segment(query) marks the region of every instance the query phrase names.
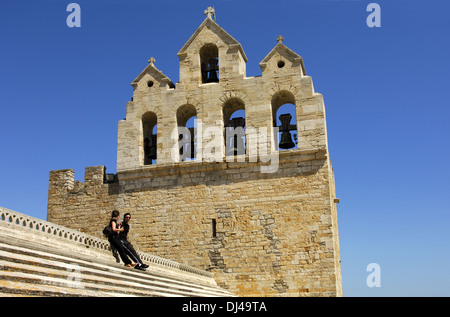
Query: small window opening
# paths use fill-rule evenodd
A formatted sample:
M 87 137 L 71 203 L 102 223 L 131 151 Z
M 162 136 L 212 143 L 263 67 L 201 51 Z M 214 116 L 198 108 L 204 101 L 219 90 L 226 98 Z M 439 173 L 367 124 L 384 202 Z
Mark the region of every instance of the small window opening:
M 202 83 L 210 83 L 219 82 L 219 62 L 218 49 L 216 45 L 212 44 L 205 44 L 200 51 L 201 75 L 202 79 Z
M 242 100 L 238 98 L 232 98 L 226 102 L 223 108 L 223 112 L 225 133 L 224 132 L 225 140 L 225 152 L 227 156 L 242 155 L 246 153 L 246 136 L 245 129 L 246 125 L 245 114 L 245 106 Z
M 280 60 L 277 65 L 278 65 L 279 68 L 283 68 L 285 66 L 285 62 L 281 60 Z
M 157 118 L 155 113 L 151 112 L 148 112 L 143 115 L 142 119 L 143 131 L 143 136 L 144 158 L 144 165 L 149 165 L 156 164 L 157 156 Z
M 291 92 L 283 90 L 276 93 L 272 98 L 273 127 L 279 132 L 274 134 L 276 147 L 278 150 L 297 149 L 298 147 L 298 140 L 296 112 L 295 99 L 294 95 Z
M 226 151 L 227 155 L 235 156 L 236 155 L 242 155 L 246 153 L 246 147 L 245 124 L 245 110 L 239 110 L 234 113 L 229 120 L 229 124 L 226 130 L 225 137 L 226 135 Z
M 190 161 L 196 159 L 197 134 L 197 119 L 196 110 L 194 106 L 186 104 L 178 109 L 177 113 L 177 117 L 179 140 L 178 138 L 179 155 L 180 161 Z
M 217 226 L 216 219 L 212 219 L 212 236 L 213 238 L 217 237 Z
M 152 81 L 148 81 L 147 84 L 148 87 L 152 87 L 154 84 L 154 82 Z
M 180 133 L 179 137 L 182 144 L 186 139 L 187 141 L 184 146 L 180 147 L 180 156 L 182 161 L 190 161 L 196 159 L 196 144 L 197 146 L 196 125 L 197 117 L 193 115 L 187 122 L 185 127 L 186 133 Z

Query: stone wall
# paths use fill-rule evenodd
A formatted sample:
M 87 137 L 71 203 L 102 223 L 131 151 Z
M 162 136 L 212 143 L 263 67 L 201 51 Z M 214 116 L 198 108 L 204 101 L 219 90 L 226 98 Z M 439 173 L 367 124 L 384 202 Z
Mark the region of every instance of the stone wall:
M 336 211 L 333 193 L 329 189 L 334 187 L 332 172 L 325 151 L 306 152 L 296 151 L 281 152 L 279 170 L 275 173 L 261 175 L 259 163 L 224 163 L 185 162 L 169 166 L 150 166 L 137 170 L 118 174 L 118 182 L 111 184 L 103 184 L 104 166 L 86 168 L 85 183 L 73 181 L 73 170 L 50 171 L 48 215 L 49 221 L 67 226 L 95 236 L 99 236 L 113 209 L 132 213 L 132 226 L 131 239 L 138 249 L 194 267 L 214 272 L 217 283 L 232 292 L 242 296 L 336 296 L 341 294 L 340 271 Z

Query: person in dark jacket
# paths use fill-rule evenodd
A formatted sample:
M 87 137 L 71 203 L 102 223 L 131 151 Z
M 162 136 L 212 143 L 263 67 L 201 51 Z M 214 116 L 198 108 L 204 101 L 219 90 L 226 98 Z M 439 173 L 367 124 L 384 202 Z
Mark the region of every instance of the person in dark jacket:
M 124 216 L 123 220 L 122 225 L 123 230 L 119 233 L 119 238 L 121 241 L 124 249 L 128 256 L 136 263 L 135 268 L 137 269 L 144 270 L 149 267 L 147 266 L 149 265 L 144 264 L 137 253 L 132 245 L 128 240 L 128 235 L 130 228 L 129 222 L 131 218 L 131 214 L 129 213 L 125 213 Z
M 132 263 L 128 257 L 123 244 L 119 238 L 119 234 L 124 231 L 124 228 L 123 228 L 119 225 L 117 221 L 119 217 L 120 214 L 118 210 L 113 210 L 112 212 L 111 219 L 109 225 L 112 229 L 112 233 L 109 235 L 108 240 L 112 246 L 116 249 L 126 267 L 132 267 Z

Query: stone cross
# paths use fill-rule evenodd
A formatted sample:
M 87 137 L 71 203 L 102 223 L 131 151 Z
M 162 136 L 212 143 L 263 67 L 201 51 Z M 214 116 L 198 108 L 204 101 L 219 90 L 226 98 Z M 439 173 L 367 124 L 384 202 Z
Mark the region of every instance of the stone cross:
M 152 57 L 148 60 L 148 64 L 149 62 L 152 66 L 154 64 L 155 60 L 155 59 L 156 58 Z
M 212 7 L 208 7 L 204 12 L 204 13 L 208 18 L 212 19 L 212 16 L 215 16 L 215 9 Z
M 277 40 L 281 45 L 284 40 L 284 37 L 281 35 L 280 34 L 277 38 Z

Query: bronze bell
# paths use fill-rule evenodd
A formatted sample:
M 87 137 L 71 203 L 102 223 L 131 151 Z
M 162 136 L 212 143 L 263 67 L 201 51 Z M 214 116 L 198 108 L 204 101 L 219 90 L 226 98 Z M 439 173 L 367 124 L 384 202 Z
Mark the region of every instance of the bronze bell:
M 215 82 L 219 82 L 219 77 L 218 79 L 217 71 L 219 70 L 218 65 L 218 59 L 214 58 L 209 61 L 209 67 L 207 68 L 208 74 L 209 75 L 208 78 L 206 82 L 208 83 Z
M 282 132 L 281 137 L 280 143 L 279 144 L 279 148 L 285 149 L 289 149 L 294 147 L 295 145 L 292 140 L 292 136 L 290 132 L 288 131 L 284 131 L 286 132 Z
M 295 145 L 293 141 L 292 140 L 292 136 L 290 132 L 288 131 L 296 129 L 296 126 L 292 125 L 291 127 L 290 122 L 293 117 L 289 114 L 284 114 L 279 116 L 279 118 L 281 122 L 281 132 L 282 130 L 281 138 L 279 146 L 279 148 L 285 149 L 289 149 L 294 147 Z

